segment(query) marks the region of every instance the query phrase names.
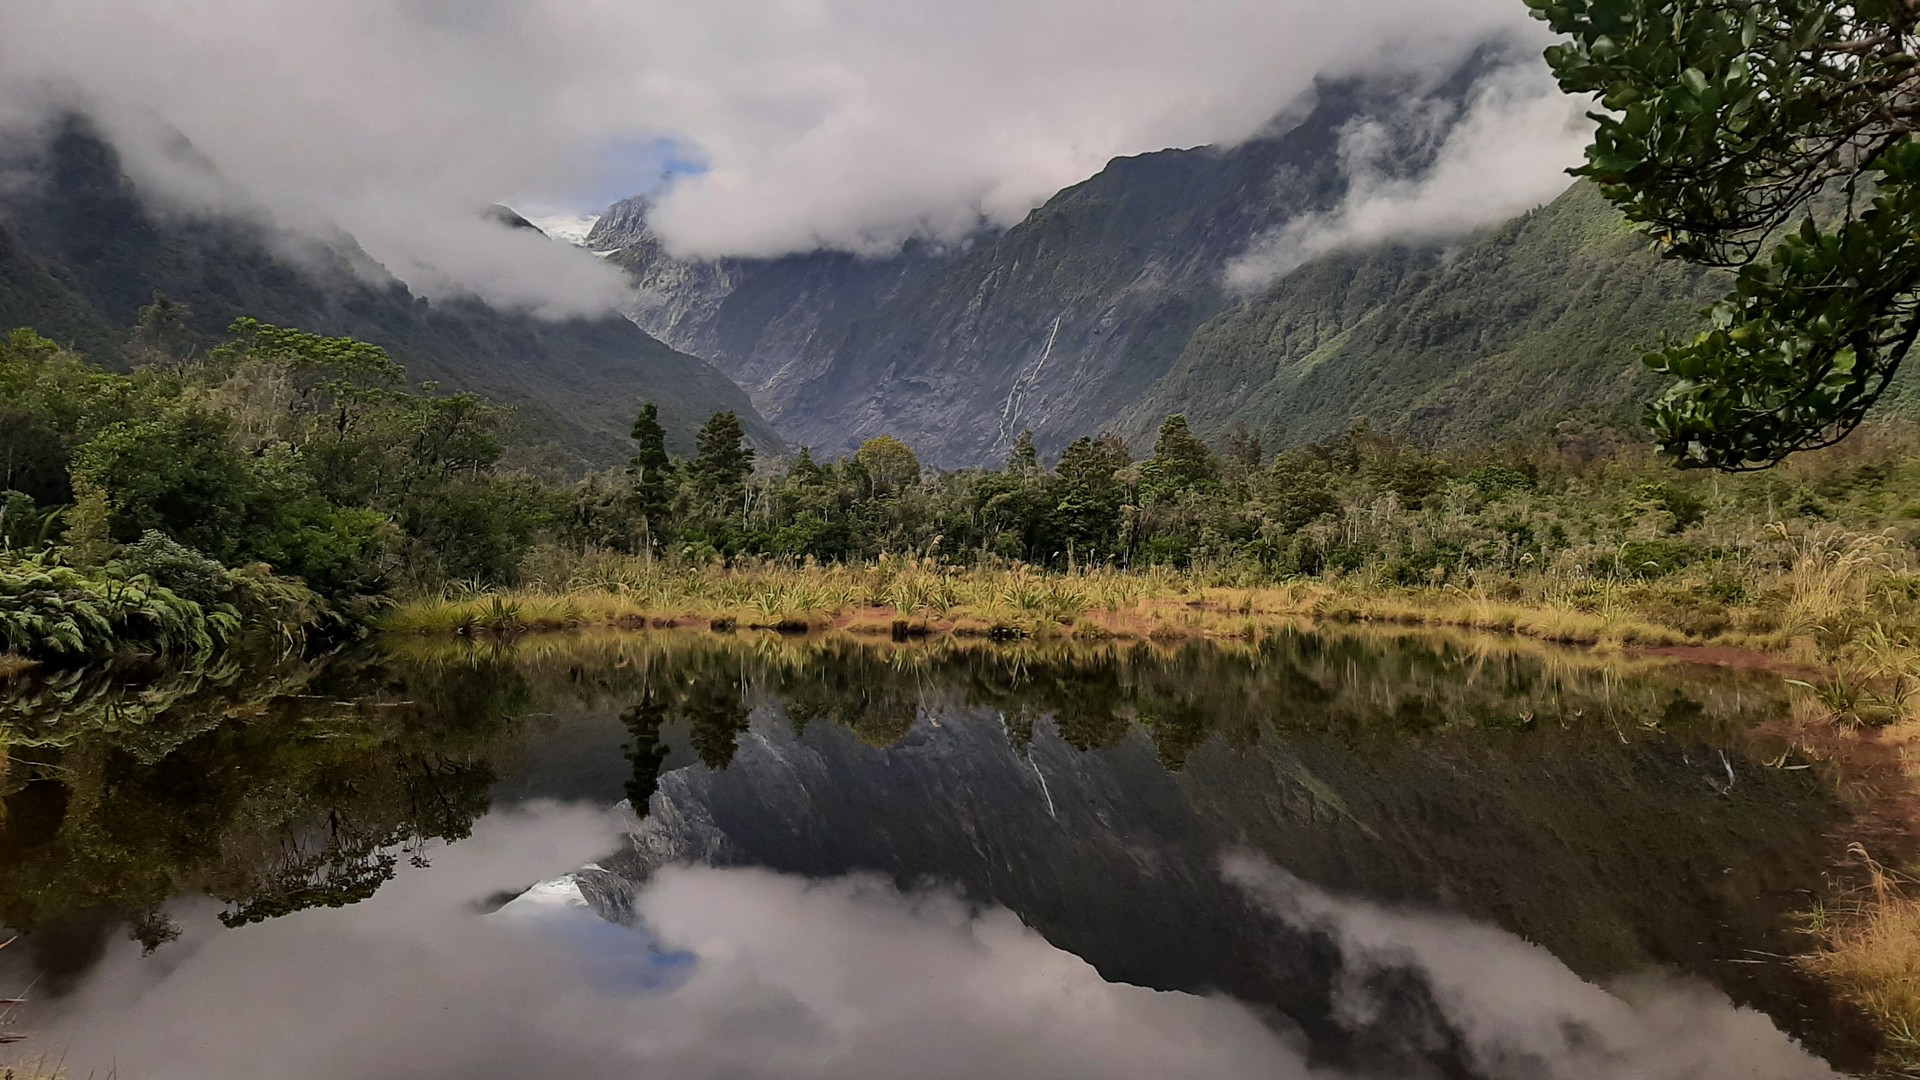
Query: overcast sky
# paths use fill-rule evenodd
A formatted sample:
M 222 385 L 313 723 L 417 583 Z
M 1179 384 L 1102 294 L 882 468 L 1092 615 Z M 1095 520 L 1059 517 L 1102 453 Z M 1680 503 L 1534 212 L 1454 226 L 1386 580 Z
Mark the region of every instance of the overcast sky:
M 910 236 L 955 238 L 985 222 L 1009 225 L 1063 186 L 1085 179 L 1115 155 L 1244 139 L 1301 96 L 1316 76 L 1384 70 L 1443 70 L 1490 36 L 1540 33 L 1516 0 L 925 0 L 122 0 L 63 0 L 0 5 L 0 112 L 16 123 L 54 107 L 83 106 L 103 119 L 140 179 L 178 204 L 254 212 L 299 230 L 339 225 L 414 285 L 430 292 L 464 288 L 531 307 L 592 308 L 619 291 L 617 276 L 570 251 L 549 252 L 477 223 L 471 209 L 500 199 L 537 210 L 594 209 L 616 195 L 653 189 L 670 172 L 654 223 L 678 253 L 767 255 L 824 247 L 883 253 Z M 164 153 L 166 132 L 181 132 L 217 168 L 218 183 Z M 1545 115 L 1537 130 L 1509 124 L 1501 139 L 1558 148 L 1565 124 Z M 1554 176 L 1565 163 L 1546 153 L 1520 155 L 1539 176 Z

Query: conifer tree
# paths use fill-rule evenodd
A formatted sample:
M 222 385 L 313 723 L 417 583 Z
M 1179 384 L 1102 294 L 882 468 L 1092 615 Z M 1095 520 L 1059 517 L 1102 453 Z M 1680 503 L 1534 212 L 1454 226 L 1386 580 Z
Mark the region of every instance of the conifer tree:
M 1155 444 L 1154 457 L 1142 465 L 1142 496 L 1151 501 L 1166 500 L 1184 491 L 1211 487 L 1217 476 L 1218 464 L 1210 449 L 1191 432 L 1184 414 L 1174 414 L 1164 421 Z
M 651 537 L 663 529 L 671 506 L 673 487 L 673 463 L 666 449 L 664 426 L 659 422 L 657 404 L 650 401 L 643 405 L 632 427 L 631 436 L 638 445 L 637 450 L 630 462 L 630 470 L 634 475 L 634 509 L 643 518 L 643 526 Z
M 755 452 L 747 443 L 741 419 L 734 412 L 717 412 L 703 425 L 696 437 L 697 454 L 691 470 L 693 484 L 700 497 L 712 505 L 731 507 L 742 499 L 747 480 L 752 475 Z
M 1006 465 L 1006 471 L 1011 474 L 1026 476 L 1032 476 L 1041 472 L 1038 455 L 1031 430 L 1023 430 L 1010 453 Z

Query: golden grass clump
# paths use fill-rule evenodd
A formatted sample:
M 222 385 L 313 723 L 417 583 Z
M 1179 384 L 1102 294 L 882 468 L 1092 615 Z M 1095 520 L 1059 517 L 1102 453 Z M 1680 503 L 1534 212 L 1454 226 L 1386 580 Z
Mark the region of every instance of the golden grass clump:
M 1799 532 L 1776 525 L 1749 554 L 1696 569 L 1645 577 L 1620 551 L 1562 551 L 1549 558 L 1517 560 L 1509 570 L 1438 575 L 1417 584 L 1393 584 L 1365 569 L 1275 580 L 1246 563 L 1198 561 L 1187 568 L 1096 565 L 1053 570 L 988 557 L 965 567 L 914 554 L 843 565 L 786 557 L 739 557 L 727 562 L 675 562 L 602 551 L 538 550 L 527 559 L 514 588 L 456 585 L 400 605 L 383 623 L 392 632 L 476 634 L 578 629 L 658 627 L 808 630 L 1013 637 L 1058 636 L 1104 639 L 1241 638 L 1266 628 L 1306 620 L 1422 625 L 1514 634 L 1558 643 L 1615 649 L 1709 646 L 1760 653 L 1832 670 L 1845 685 L 1832 695 L 1842 706 L 1865 699 L 1874 724 L 1904 716 L 1920 701 L 1920 668 L 1908 643 L 1920 634 L 1920 580 L 1895 536 L 1820 527 Z
M 1868 883 L 1835 910 L 1817 909 L 1811 914 L 1811 928 L 1820 940 L 1820 948 L 1801 961 L 1809 970 L 1826 979 L 1875 1018 L 1885 1034 L 1884 1065 L 1911 1076 L 1920 1066 L 1920 899 L 1910 893 L 1915 882 L 1888 869 L 1869 856 L 1860 844 L 1849 849 L 1865 866 Z

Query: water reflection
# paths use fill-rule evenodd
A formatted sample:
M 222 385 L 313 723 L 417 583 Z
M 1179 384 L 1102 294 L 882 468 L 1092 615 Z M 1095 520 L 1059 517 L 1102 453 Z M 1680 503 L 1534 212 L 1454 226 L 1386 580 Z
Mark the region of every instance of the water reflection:
M 129 942 L 112 947 L 79 990 L 40 1017 L 71 1041 L 71 1065 L 103 1069 L 115 1061 L 145 1077 L 662 1076 L 681 1078 L 1077 1078 L 1409 1077 L 1445 1075 L 1439 1070 L 1354 1071 L 1314 1064 L 1310 1045 L 1283 1017 L 1222 997 L 1160 992 L 1106 981 L 1086 962 L 1053 946 L 1005 908 L 976 906 L 943 888 L 902 891 L 874 876 L 815 880 L 750 869 L 671 868 L 654 877 L 638 897 L 637 922 L 694 960 L 674 978 L 612 982 L 589 974 L 615 956 L 642 973 L 662 966 L 660 947 L 634 930 L 577 935 L 561 920 L 473 916 L 473 897 L 614 842 L 603 814 L 551 807 L 490 817 L 428 872 L 408 871 L 356 911 L 317 910 L 232 932 L 194 910 L 177 948 L 158 963 Z M 1580 981 L 1535 945 L 1456 919 L 1400 913 L 1318 892 L 1257 863 L 1238 862 L 1227 873 L 1286 920 L 1328 927 L 1350 966 L 1340 1008 L 1357 1013 L 1392 1012 L 1407 1062 L 1455 1051 L 1480 1075 L 1505 1080 L 1634 1076 L 1651 1080 L 1808 1080 L 1835 1075 L 1756 1015 L 1698 984 L 1638 983 L 1616 997 Z M 1434 1046 L 1439 1031 L 1460 1045 Z
M 172 935 L 161 907 L 181 894 L 207 894 L 230 902 L 221 917 L 234 926 L 310 907 L 347 905 L 372 895 L 404 860 L 422 860 L 428 841 L 460 839 L 488 806 L 500 760 L 516 743 L 515 726 L 528 707 L 528 686 L 520 678 L 408 681 L 377 665 L 347 663 L 271 670 L 246 679 L 167 674 L 150 683 L 128 676 L 55 681 L 10 694 L 6 706 L 7 768 L 0 775 L 0 923 L 24 931 L 65 923 L 125 920 L 150 948 Z
M 13 760 L 0 780 L 0 922 L 29 933 L 1 973 L 59 995 L 25 1018 L 79 1058 L 108 1045 L 143 1075 L 508 1075 L 528 1071 L 699 1076 L 817 1075 L 1826 1076 L 1781 1029 L 1846 1063 L 1867 1052 L 1843 1014 L 1788 963 L 1754 959 L 1801 947 L 1789 915 L 1819 883 L 1837 810 L 1809 773 L 1773 769 L 1744 755 L 1744 727 L 1780 707 L 1779 681 L 1449 642 L 1296 635 L 1247 646 L 1074 650 L 632 635 L 459 649 L 412 641 L 330 663 L 161 694 L 126 679 L 7 703 Z M 1474 966 L 1441 965 L 1428 941 L 1470 942 Z M 604 815 L 623 799 L 645 818 Z M 1257 856 L 1221 871 L 1224 850 Z
M 1291 927 L 1327 935 L 1340 957 L 1341 975 L 1334 993 L 1335 1009 L 1350 1026 L 1390 1030 L 1412 1060 L 1449 1056 L 1480 1077 L 1641 1078 L 1652 1080 L 1734 1077 L 1832 1077 L 1833 1071 L 1782 1035 L 1764 1015 L 1733 1006 L 1724 995 L 1702 983 L 1652 971 L 1617 981 L 1608 990 L 1582 980 L 1541 946 L 1451 914 L 1397 908 L 1330 894 L 1257 857 L 1241 853 L 1226 857 L 1223 871 L 1265 910 Z

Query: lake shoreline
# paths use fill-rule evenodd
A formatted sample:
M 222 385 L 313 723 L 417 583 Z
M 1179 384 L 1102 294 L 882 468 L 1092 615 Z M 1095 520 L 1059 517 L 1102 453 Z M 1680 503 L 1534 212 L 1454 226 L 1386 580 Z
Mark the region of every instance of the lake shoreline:
M 402 602 L 380 619 L 375 633 L 398 644 L 461 640 L 508 643 L 577 633 L 770 636 L 974 648 L 1145 646 L 1170 649 L 1201 641 L 1231 647 L 1324 627 L 1392 635 L 1481 636 L 1581 662 L 1681 665 L 1771 674 L 1793 683 L 1791 714 L 1754 729 L 1768 757 L 1817 769 L 1851 814 L 1834 843 L 1833 887 L 1805 916 L 1815 947 L 1796 960 L 1874 1017 L 1888 1034 L 1888 1060 L 1904 1068 L 1920 1057 L 1897 1033 L 1920 1028 L 1920 979 L 1885 957 L 1920 958 L 1920 904 L 1905 897 L 1900 866 L 1920 837 L 1920 741 L 1920 719 L 1904 714 L 1868 724 L 1857 700 L 1843 716 L 1838 700 L 1887 694 L 1886 677 L 1859 667 L 1857 650 L 1875 631 L 1894 641 L 1877 622 L 1856 626 L 1844 641 L 1810 631 L 1724 631 L 1707 636 L 1656 621 L 1634 607 L 1627 588 L 1596 612 L 1572 603 L 1543 602 L 1512 580 L 1460 586 L 1385 587 L 1335 578 L 1235 587 L 1170 572 L 1046 574 L 1023 570 L 959 570 L 909 564 L 862 568 L 813 568 L 750 572 L 692 569 L 663 572 L 651 588 L 514 588 Z M 36 662 L 0 655 L 0 684 L 35 676 Z M 1895 710 L 1909 710 L 1899 666 L 1892 687 Z
M 1279 628 L 1310 623 L 1420 627 L 1508 635 L 1549 644 L 1798 676 L 1818 676 L 1830 668 L 1804 640 L 1784 632 L 1730 632 L 1702 635 L 1627 611 L 1590 611 L 1580 607 L 1501 599 L 1457 589 L 1383 588 L 1314 581 L 1265 586 L 1181 588 L 1102 607 L 1083 598 L 1069 608 L 967 603 L 945 607 L 832 601 L 791 611 L 757 601 L 661 600 L 626 590 L 507 588 L 461 597 L 415 599 L 403 602 L 377 622 L 379 632 L 395 634 L 517 634 L 597 629 L 707 632 L 844 633 L 861 636 L 1109 641 L 1247 640 Z M 1071 576 L 1033 575 L 1037 588 L 1048 589 Z

